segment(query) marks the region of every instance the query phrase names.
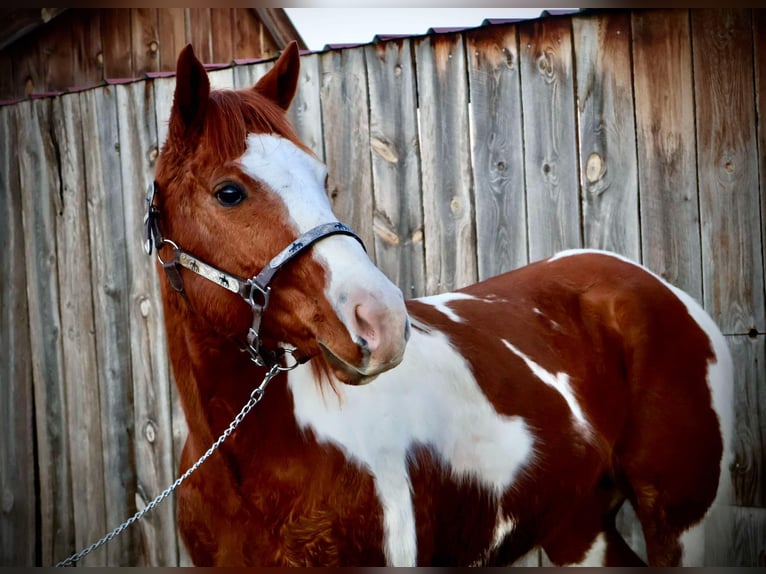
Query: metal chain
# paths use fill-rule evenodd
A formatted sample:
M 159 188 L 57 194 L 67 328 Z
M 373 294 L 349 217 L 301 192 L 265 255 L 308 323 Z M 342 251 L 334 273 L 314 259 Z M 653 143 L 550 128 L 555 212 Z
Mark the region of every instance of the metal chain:
M 296 367 L 298 363 L 284 367 L 277 363 L 271 366 L 260 385 L 252 391 L 248 400 L 223 433 L 193 465 L 171 485 L 142 509 L 103 537 L 94 543 L 79 552 L 56 564 L 56 567 L 74 566 L 77 562 L 93 551 L 110 541 L 135 522 L 139 520 L 147 513 L 153 509 L 173 492 L 210 457 L 233 432 L 247 415 L 260 401 L 269 382 L 280 372 L 291 370 Z

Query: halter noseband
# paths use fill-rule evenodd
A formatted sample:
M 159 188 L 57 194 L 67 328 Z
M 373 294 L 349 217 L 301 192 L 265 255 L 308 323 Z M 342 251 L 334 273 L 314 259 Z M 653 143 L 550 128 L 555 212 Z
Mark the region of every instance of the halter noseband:
M 263 348 L 259 332 L 263 314 L 268 306 L 271 289 L 270 284 L 279 270 L 318 241 L 327 237 L 340 234 L 353 237 L 364 247 L 362 240 L 345 224 L 338 222 L 327 223 L 316 226 L 300 236 L 278 254 L 256 275 L 248 279 L 223 271 L 203 261 L 183 250 L 172 241 L 163 237 L 159 228 L 160 210 L 154 202 L 158 187 L 157 182 L 153 181 L 149 186 L 146 198 L 147 205 L 144 218 L 145 232 L 144 250 L 150 255 L 153 247 L 157 250 L 157 257 L 163 268 L 173 289 L 181 293 L 184 292 L 179 266 L 183 267 L 242 297 L 250 306 L 253 313 L 253 321 L 246 338 L 247 343 L 245 347 L 254 362 L 260 366 L 270 367 L 287 353 L 293 353 L 287 349 L 279 349 L 277 353 Z M 173 257 L 168 261 L 163 261 L 159 255 L 160 248 L 167 244 L 174 248 Z

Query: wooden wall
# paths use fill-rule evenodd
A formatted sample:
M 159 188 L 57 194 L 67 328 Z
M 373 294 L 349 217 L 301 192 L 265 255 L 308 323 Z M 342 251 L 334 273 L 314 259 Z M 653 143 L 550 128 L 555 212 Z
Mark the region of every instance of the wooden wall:
M 763 239 L 766 234 L 766 17 L 761 10 L 714 10 L 605 11 L 491 26 L 462 32 L 409 38 L 302 56 L 301 84 L 290 115 L 305 140 L 330 167 L 330 196 L 339 216 L 358 230 L 377 264 L 411 297 L 453 289 L 571 247 L 605 247 L 639 261 L 699 299 L 725 332 L 736 361 L 735 506 L 724 509 L 709 531 L 707 558 L 709 565 L 764 566 L 766 553 L 766 328 Z M 0 414 L 4 431 L 0 439 L 2 564 L 49 565 L 91 542 L 145 504 L 173 480 L 185 430 L 168 367 L 155 269 L 140 247 L 143 197 L 160 143 L 164 141 L 174 85 L 173 77 L 115 85 L 0 108 L 0 191 L 2 200 L 0 279 Z M 183 565 L 189 562 L 175 532 L 172 501 L 83 562 L 87 565 Z M 224 68 L 210 73 L 214 86 L 250 86 L 272 63 Z M 628 507 L 619 522 L 628 539 L 642 552 L 642 536 Z M 524 564 L 547 564 L 546 557 L 537 551 Z
M 0 51 L 0 99 L 22 98 L 34 93 L 65 91 L 72 87 L 91 87 L 113 78 L 143 78 L 146 73 L 174 71 L 178 54 L 187 43 L 193 43 L 197 55 L 203 63 L 229 64 L 233 59 L 269 58 L 277 53 L 279 45 L 253 8 L 108 8 L 104 9 L 70 8 L 52 20 Z

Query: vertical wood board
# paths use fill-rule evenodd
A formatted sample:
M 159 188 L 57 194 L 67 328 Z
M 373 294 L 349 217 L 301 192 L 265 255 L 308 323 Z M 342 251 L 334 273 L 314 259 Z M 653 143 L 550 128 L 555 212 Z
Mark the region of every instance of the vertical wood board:
M 135 472 L 133 401 L 128 301 L 129 294 L 122 198 L 119 141 L 114 87 L 108 86 L 81 93 L 83 140 L 88 142 L 91 165 L 88 181 L 88 214 L 95 316 L 99 373 L 107 523 L 113 528 L 135 512 L 136 479 Z M 106 551 L 108 566 L 131 565 L 134 557 L 141 552 L 137 531 L 129 529 L 107 544 Z
M 572 59 L 572 41 L 569 18 L 546 18 L 518 25 L 524 130 L 525 165 L 530 262 L 554 255 L 558 250 L 581 247 L 581 219 L 574 92 L 574 71 Z
M 406 298 L 425 295 L 425 277 L 422 200 L 420 190 L 420 169 L 418 137 L 415 74 L 411 43 L 407 40 L 367 46 L 365 52 L 369 82 L 370 116 L 370 143 L 373 181 L 374 207 L 373 223 L 375 258 L 378 265 L 388 278 L 399 286 Z
M 687 10 L 639 11 L 632 13 L 633 66 L 642 249 L 642 262 L 661 277 L 687 292 L 698 301 L 702 303 L 701 248 L 699 234 L 699 211 L 697 193 L 696 146 L 694 100 L 689 15 Z
M 117 111 L 121 157 L 121 174 L 124 185 L 123 194 L 128 273 L 131 366 L 132 370 L 137 489 L 136 504 L 140 510 L 175 480 L 176 470 L 173 460 L 173 442 L 168 352 L 165 335 L 161 300 L 154 257 L 147 255 L 143 249 L 144 235 L 143 219 L 146 207 L 145 192 L 152 179 L 156 155 L 156 132 L 155 104 L 152 87 L 142 82 L 116 87 Z M 138 526 L 142 531 L 144 555 L 139 560 L 136 556 L 133 564 L 176 566 L 177 544 L 174 508 L 172 504 L 164 504 L 147 515 Z
M 735 363 L 735 399 L 734 462 L 731 473 L 736 505 L 766 508 L 766 336 L 749 337 L 744 335 L 726 337 Z
M 159 46 L 158 23 L 158 8 L 131 8 L 130 13 L 133 77 L 143 77 L 146 73 L 159 71 Z
M 692 10 L 692 34 L 700 206 L 704 306 L 726 334 L 746 333 L 751 329 L 766 332 L 766 311 L 764 307 L 764 277 L 761 233 L 757 147 L 751 12 L 743 9 L 713 10 Z
M 322 118 L 325 124 L 333 127 L 323 131 L 326 164 L 329 172 L 328 192 L 333 209 L 339 220 L 351 226 L 367 246 L 373 246 L 373 205 L 371 163 L 369 148 L 369 117 L 367 80 L 363 51 L 344 50 L 320 54 Z
M 324 161 L 323 132 L 320 91 L 320 56 L 316 54 L 309 54 L 300 57 L 300 73 L 296 95 L 287 113 L 288 117 L 303 142 L 315 153 L 320 160 Z M 255 85 L 255 79 L 251 85 Z
M 418 98 L 420 109 L 419 139 L 421 162 L 425 244 L 426 294 L 433 294 L 453 290 L 473 283 L 477 279 L 472 175 L 470 154 L 467 74 L 463 38 L 458 35 L 430 36 L 415 41 Z
M 73 508 L 76 548 L 71 548 L 69 552 L 75 552 L 99 539 L 106 531 L 104 462 L 101 429 L 100 388 L 97 366 L 96 333 L 91 276 L 89 227 L 88 223 L 86 153 L 82 140 L 80 99 L 77 93 L 54 100 L 54 127 L 60 155 L 61 203 L 56 229 L 64 378 L 70 441 L 68 446 L 71 462 Z M 95 555 L 87 564 L 105 566 L 106 562 L 104 555 Z
M 640 240 L 636 146 L 630 48 L 630 15 L 625 13 L 572 17 L 576 72 L 576 94 L 579 134 L 579 165 L 582 194 L 583 246 L 613 251 L 640 262 Z
M 186 28 L 186 12 L 187 8 L 168 8 L 162 7 L 158 9 L 158 27 L 159 47 L 158 58 L 160 71 L 175 71 L 178 56 L 187 43 L 188 34 Z
M 478 279 L 485 279 L 528 263 L 527 225 L 527 209 L 524 188 L 524 157 L 520 84 L 518 40 L 515 27 L 489 27 L 468 32 L 466 37 L 472 118 L 471 127 L 471 139 L 475 196 Z
M 6 255 L 0 258 L 0 386 L 0 416 L 4 422 L 0 445 L 0 490 L 2 497 L 0 508 L 0 566 L 35 566 L 37 532 L 34 431 L 35 427 L 31 352 L 26 289 L 27 279 L 21 204 L 22 199 L 16 151 L 12 146 L 5 145 L 0 148 L 0 201 L 5 208 L 0 213 L 0 242 Z M 0 142 L 10 142 L 17 132 L 13 107 L 0 107 Z
M 101 30 L 103 45 L 103 62 L 104 78 L 134 78 L 134 71 L 131 36 L 130 10 L 126 8 L 110 8 L 101 10 Z
M 61 207 L 55 143 L 51 138 L 51 100 L 36 100 L 22 103 L 14 107 L 16 125 L 26 127 L 18 131 L 18 157 L 27 282 L 27 300 L 34 303 L 29 305 L 30 352 L 32 357 L 39 489 L 40 543 L 42 564 L 51 564 L 68 556 L 74 547 L 75 537 L 71 491 L 70 461 L 68 455 L 69 429 L 66 411 L 66 399 L 64 385 L 56 242 L 56 217 Z

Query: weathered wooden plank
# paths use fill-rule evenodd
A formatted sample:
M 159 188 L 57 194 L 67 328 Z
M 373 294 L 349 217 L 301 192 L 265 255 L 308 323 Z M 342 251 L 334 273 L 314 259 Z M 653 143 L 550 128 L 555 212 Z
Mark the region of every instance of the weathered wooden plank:
M 165 338 L 163 314 L 155 261 L 143 251 L 145 200 L 146 189 L 152 180 L 157 147 L 156 138 L 157 131 L 153 90 L 144 83 L 116 86 L 122 181 L 126 184 L 123 193 L 129 286 L 130 347 L 133 384 L 133 399 L 136 434 L 134 447 L 136 460 L 137 492 L 136 506 L 141 509 L 175 480 L 176 470 L 173 460 L 173 443 L 168 352 Z M 174 507 L 165 503 L 147 515 L 138 526 L 143 536 L 143 556 L 134 558 L 133 563 L 155 566 L 175 566 L 177 561 L 177 544 Z
M 135 472 L 133 402 L 128 300 L 129 296 L 122 197 L 119 142 L 114 87 L 109 86 L 81 92 L 83 138 L 89 149 L 88 214 L 94 307 L 97 318 L 96 333 L 100 394 L 107 522 L 110 528 L 118 525 L 135 512 L 136 482 Z M 141 554 L 138 530 L 128 529 L 108 544 L 105 551 L 108 565 L 132 565 L 135 557 Z
M 764 283 L 759 194 L 751 14 L 749 10 L 691 10 L 699 188 L 702 249 L 703 293 L 705 307 L 725 333 L 745 333 L 752 329 L 766 331 L 766 311 L 764 305 Z
M 527 227 L 527 210 L 524 189 L 524 159 L 520 85 L 518 40 L 515 27 L 494 26 L 467 32 L 466 37 L 472 116 L 471 135 L 475 196 L 478 279 L 484 279 L 528 263 Z
M 163 7 L 158 9 L 159 64 L 160 71 L 175 71 L 178 56 L 187 43 L 188 35 L 186 29 L 186 8 L 165 8 Z
M 234 15 L 233 42 L 233 48 L 236 58 L 255 58 L 264 57 L 263 55 L 260 36 L 262 27 L 255 13 L 255 10 L 251 8 L 234 8 Z
M 630 48 L 630 15 L 627 11 L 614 14 L 572 17 L 576 73 L 576 100 L 578 104 L 579 156 L 582 196 L 583 246 L 613 251 L 640 262 L 640 242 L 636 146 Z
M 266 60 L 268 61 L 259 62 L 252 64 L 238 65 L 233 68 L 234 80 L 234 86 L 239 89 L 251 87 L 273 67 L 274 60 Z
M 143 77 L 146 73 L 159 71 L 159 46 L 158 23 L 158 8 L 130 8 L 133 69 L 133 77 Z
M 233 50 L 233 8 L 211 8 L 211 31 L 212 53 L 212 61 L 218 63 L 230 63 L 236 55 Z
M 727 337 L 733 355 L 736 373 L 735 382 L 735 460 L 732 471 L 732 480 L 735 496 L 735 505 L 766 507 L 766 360 L 766 336 L 749 337 L 744 335 Z
M 701 249 L 699 237 L 699 211 L 697 195 L 696 146 L 690 27 L 688 10 L 655 10 L 632 12 L 632 29 L 634 86 L 642 250 L 642 262 L 660 276 L 686 291 L 698 301 L 702 302 Z
M 309 54 L 301 57 L 300 62 L 301 70 L 296 95 L 288 111 L 288 117 L 302 140 L 320 159 L 324 161 L 323 132 L 320 92 L 320 59 L 318 54 Z
M 370 146 L 372 150 L 372 165 L 374 204 L 374 218 L 373 222 L 375 257 L 379 267 L 402 291 L 406 298 L 422 296 L 426 293 L 422 202 L 420 190 L 420 164 L 417 125 L 417 102 L 415 74 L 411 43 L 408 39 L 367 46 L 365 50 L 368 74 L 370 109 Z
M 368 91 L 363 51 L 343 50 L 320 54 L 321 78 L 321 105 L 324 122 L 333 128 L 324 131 L 325 159 L 329 173 L 328 191 L 334 211 L 339 219 L 353 228 L 368 247 L 373 245 L 373 207 L 369 128 Z
M 172 107 L 175 86 L 176 82 L 174 76 L 169 78 L 157 78 L 152 80 L 152 85 L 154 93 L 155 109 L 155 114 L 157 125 L 157 140 L 160 151 L 167 138 L 168 132 L 168 124 Z
M 552 17 L 518 24 L 524 129 L 526 178 L 530 261 L 540 260 L 562 249 L 579 247 L 582 243 L 580 226 L 581 218 L 577 152 L 574 89 L 574 72 L 572 61 L 571 21 L 569 17 Z
M 28 101 L 14 107 L 16 125 L 25 127 L 17 130 L 21 201 L 27 281 L 27 300 L 33 302 L 29 307 L 30 349 L 34 382 L 40 528 L 40 557 L 42 564 L 51 564 L 68 556 L 75 544 L 69 452 L 69 429 L 67 423 L 63 368 L 56 243 L 56 215 L 61 207 L 55 143 L 51 138 L 51 100 Z
M 189 41 L 192 45 L 195 53 L 202 63 L 213 63 L 212 54 L 210 8 L 197 7 L 187 8 L 188 14 L 188 19 Z
M 37 34 L 36 42 L 40 55 L 42 85 L 38 87 L 37 91 L 44 92 L 62 91 L 73 85 L 74 80 L 73 59 L 73 38 L 71 32 L 70 23 L 75 19 L 71 13 L 66 13 L 58 17 L 62 20 L 57 20 L 55 25 L 42 28 Z
M 616 516 L 616 528 L 631 549 L 646 563 L 648 559 L 646 548 L 646 543 L 643 534 L 642 528 L 634 509 L 630 502 L 626 500 Z
M 232 66 L 208 71 L 208 75 L 210 83 L 211 89 L 229 89 L 234 87 L 234 74 Z
M 463 39 L 460 35 L 441 36 L 433 35 L 415 41 L 418 98 L 420 107 L 420 141 L 425 244 L 426 292 L 431 294 L 452 290 L 475 282 L 477 277 L 470 154 L 467 75 Z
M 717 566 L 762 567 L 766 566 L 766 509 L 762 508 L 742 507 L 724 507 L 721 519 L 709 525 L 706 529 L 705 566 Z M 720 544 L 716 543 L 722 538 L 728 540 L 728 544 Z
M 73 86 L 93 86 L 101 83 L 104 78 L 103 71 L 103 52 L 101 30 L 100 10 L 81 10 L 77 18 L 73 19 L 71 30 L 73 41 Z
M 26 290 L 27 282 L 20 186 L 16 145 L 2 145 L 0 149 L 0 203 L 5 207 L 0 212 L 0 244 L 8 255 L 0 258 L 0 382 L 0 417 L 3 422 L 3 431 L 0 436 L 0 490 L 3 499 L 0 508 L 0 565 L 35 566 L 35 547 L 37 530 L 35 477 L 34 438 L 35 427 L 29 321 Z M 0 142 L 15 142 L 17 132 L 13 107 L 0 107 Z
M 63 370 L 66 394 L 70 444 L 73 508 L 76 547 L 69 550 L 75 552 L 101 538 L 107 529 L 105 507 L 105 482 L 101 427 L 100 392 L 98 375 L 91 273 L 89 232 L 87 212 L 87 185 L 86 154 L 80 126 L 82 119 L 79 96 L 75 94 L 61 97 L 54 101 L 54 129 L 60 155 L 61 202 L 56 229 L 63 358 Z M 106 565 L 105 555 L 98 554 L 88 561 L 88 565 Z
M 188 434 L 188 429 L 173 376 L 172 369 L 168 364 L 168 372 L 170 392 L 170 407 L 172 439 L 172 470 L 177 476 L 180 465 L 181 454 Z M 153 80 L 157 140 L 162 146 L 167 137 L 168 127 L 168 121 L 172 107 L 172 103 L 175 86 L 175 78 L 162 78 Z M 179 538 L 178 543 L 178 566 L 188 566 L 192 564 L 187 549 Z M 174 497 L 173 501 L 174 515 L 176 506 Z
M 24 37 L 8 47 L 8 51 L 13 61 L 13 78 L 12 82 L 15 92 L 21 97 L 27 96 L 33 93 L 38 93 L 43 91 L 44 79 L 42 72 L 42 66 L 40 62 L 40 54 L 37 46 L 30 37 Z
M 753 10 L 753 29 L 755 49 L 755 89 L 758 123 L 757 127 L 758 139 L 758 154 L 759 162 L 761 209 L 761 238 L 766 241 L 766 198 L 766 160 L 766 10 Z M 763 267 L 766 271 L 766 249 L 763 249 Z
M 103 69 L 105 78 L 134 78 L 134 72 L 131 39 L 131 33 L 130 10 L 126 8 L 111 8 L 101 10 L 101 24 L 103 48 Z
M 0 99 L 11 99 L 23 96 L 23 92 L 16 90 L 14 85 L 13 68 L 13 61 L 10 53 L 6 50 L 0 52 Z

